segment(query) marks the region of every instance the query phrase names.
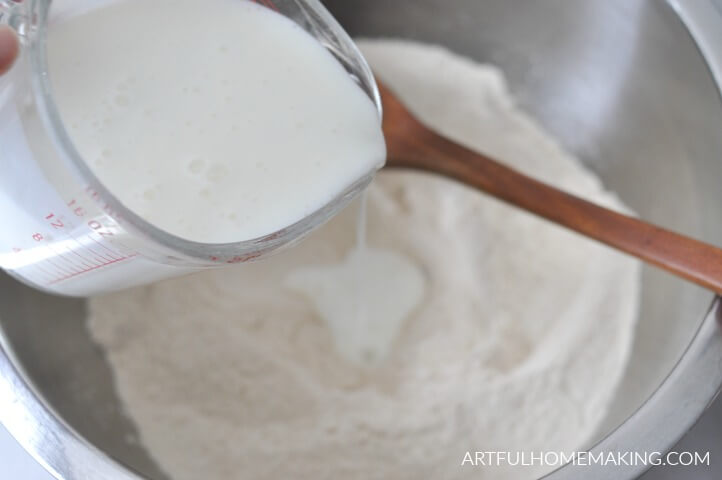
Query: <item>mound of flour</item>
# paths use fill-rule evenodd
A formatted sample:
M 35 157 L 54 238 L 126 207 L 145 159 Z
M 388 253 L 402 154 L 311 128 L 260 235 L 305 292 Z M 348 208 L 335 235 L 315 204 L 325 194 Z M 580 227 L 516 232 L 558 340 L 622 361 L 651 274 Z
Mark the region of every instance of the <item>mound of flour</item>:
M 216 270 L 91 300 L 88 325 L 112 364 L 120 397 L 140 430 L 141 441 L 173 479 L 299 479 L 535 478 L 548 469 L 525 467 L 484 469 L 460 465 L 467 450 L 556 451 L 580 448 L 592 439 L 624 370 L 634 330 L 640 281 L 638 264 L 610 250 L 450 181 L 414 172 L 382 172 L 369 193 L 369 244 L 406 253 L 424 269 L 427 285 L 426 299 L 405 323 L 384 366 L 375 370 L 359 369 L 336 354 L 331 334 L 305 298 L 281 286 L 288 272 L 303 266 L 340 262 L 355 243 L 355 211 L 337 217 L 300 246 L 266 261 L 233 269 Z M 516 107 L 500 70 L 464 59 L 438 47 L 393 41 L 364 42 L 360 44 L 375 70 L 424 121 L 455 140 L 488 153 L 525 172 L 597 202 L 622 209 L 622 205 L 585 168 Z

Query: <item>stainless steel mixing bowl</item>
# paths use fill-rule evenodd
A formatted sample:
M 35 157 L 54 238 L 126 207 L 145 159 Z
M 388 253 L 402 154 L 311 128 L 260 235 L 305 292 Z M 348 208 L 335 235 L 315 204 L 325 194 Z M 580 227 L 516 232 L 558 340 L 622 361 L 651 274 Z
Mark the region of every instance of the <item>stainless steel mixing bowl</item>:
M 550 0 L 328 0 L 328 6 L 354 35 L 402 37 L 446 45 L 457 52 L 504 67 L 518 100 L 643 217 L 714 243 L 722 244 L 722 108 L 717 81 L 722 80 L 722 8 L 717 0 Z M 43 295 L 2 276 L 0 280 L 0 325 L 3 333 L 0 354 L 0 420 L 47 468 L 65 480 L 137 479 L 131 468 L 148 478 L 165 478 L 137 441 L 135 429 L 119 405 L 108 364 L 84 328 L 84 302 Z M 665 451 L 688 429 L 711 400 L 722 381 L 722 340 L 719 327 L 722 309 L 712 295 L 652 269 L 644 271 L 642 311 L 633 357 L 617 401 L 592 448 L 596 451 Z M 565 466 L 548 478 L 624 479 L 637 477 L 644 466 L 591 468 Z

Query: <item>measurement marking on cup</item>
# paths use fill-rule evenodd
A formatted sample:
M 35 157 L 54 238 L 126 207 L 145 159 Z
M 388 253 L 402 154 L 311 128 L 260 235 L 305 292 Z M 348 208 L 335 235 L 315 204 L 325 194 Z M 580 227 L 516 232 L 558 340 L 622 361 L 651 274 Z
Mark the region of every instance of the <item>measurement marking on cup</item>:
M 122 254 L 118 255 L 118 253 L 110 249 L 101 242 L 89 235 L 87 235 L 80 238 L 72 237 L 80 246 L 88 251 L 93 257 L 91 260 L 94 263 L 111 261 L 117 258 L 117 256 L 123 256 Z M 107 250 L 114 255 L 110 259 L 108 254 L 102 254 L 103 250 Z M 88 244 L 88 240 L 94 244 L 93 246 L 98 245 L 95 249 Z
M 62 273 L 66 273 L 68 272 L 68 268 L 64 265 L 58 262 L 57 264 L 52 258 L 48 258 L 44 260 L 49 264 L 53 266 L 56 270 L 62 272 Z M 50 250 L 54 252 L 54 249 L 53 251 L 51 247 Z
M 76 272 L 77 264 L 72 260 L 66 257 L 63 253 L 56 249 L 54 243 L 47 246 L 58 258 L 64 261 L 68 265 L 63 265 L 74 274 Z
M 32 239 L 51 256 L 35 263 L 31 267 L 35 272 L 34 276 L 40 284 L 53 285 L 89 272 L 130 259 L 139 254 L 119 242 L 112 226 L 106 226 L 96 219 L 85 222 L 86 227 L 90 228 L 91 232 L 77 237 L 71 233 L 78 227 L 73 222 L 52 212 L 43 216 L 51 231 L 39 231 L 31 234 Z M 74 212 L 77 217 L 86 216 L 86 211 L 73 202 L 68 205 L 75 208 Z M 63 232 L 66 238 L 55 239 L 52 231 Z M 19 253 L 23 249 L 17 248 L 13 250 Z M 115 244 L 124 249 L 118 250 Z
M 81 206 L 76 206 L 73 210 L 73 212 L 76 216 L 81 217 L 85 216 L 85 209 Z M 71 208 L 78 204 L 77 200 L 75 199 L 71 199 L 71 201 L 66 205 Z
M 110 253 L 97 254 L 99 255 L 99 256 L 107 261 L 111 261 L 117 259 L 117 253 L 106 246 L 101 242 L 93 237 L 89 237 L 92 241 L 98 245 L 104 250 L 105 250 Z
M 71 229 L 73 224 L 68 224 L 60 217 L 51 211 L 45 218 L 54 229 Z M 70 264 L 70 270 L 74 273 L 77 267 L 77 262 L 69 258 L 62 252 L 56 249 L 54 244 L 51 244 L 47 247 L 61 259 Z M 88 268 L 92 266 L 92 261 L 89 265 L 86 259 L 77 252 L 72 247 L 65 246 L 65 254 L 68 251 L 76 255 L 80 260 L 80 268 Z
M 97 234 L 101 237 L 102 241 L 103 240 L 107 239 L 113 243 L 118 245 L 128 251 L 134 250 L 122 243 L 115 237 L 115 233 L 108 227 L 106 227 L 96 220 L 92 220 L 88 222 L 88 226 Z M 94 241 L 110 252 L 114 259 L 118 252 L 111 249 L 97 239 L 92 237 L 91 237 Z M 111 241 L 111 237 L 113 237 Z
M 103 226 L 99 221 L 95 220 L 92 220 L 88 222 L 88 226 L 93 230 L 99 235 L 103 237 L 109 236 L 113 236 L 114 235 L 111 231 L 107 230 L 103 230 Z
M 100 263 L 112 260 L 117 257 L 109 258 L 107 257 L 92 248 L 88 245 L 79 241 L 80 244 L 95 256 L 94 262 L 100 262 Z M 91 237 L 87 237 L 94 243 L 98 243 L 101 247 L 105 248 L 101 243 Z
M 27 268 L 33 269 L 37 272 L 30 276 L 32 278 L 40 278 L 41 281 L 35 281 L 40 284 L 44 284 L 48 282 L 54 278 L 55 274 L 52 272 L 47 270 L 39 263 L 34 263 Z M 25 251 L 25 249 L 18 247 L 12 248 L 12 253 L 19 254 Z
M 62 219 L 58 218 L 54 213 L 51 213 L 45 217 L 50 223 L 52 227 L 57 229 L 64 228 L 65 224 Z
M 70 237 L 78 244 L 80 248 L 85 250 L 90 255 L 85 257 L 92 264 L 101 263 L 110 260 L 99 253 L 90 246 L 86 244 L 86 239 L 94 240 L 91 237 L 80 237 L 82 238 Z
M 67 274 L 61 277 L 56 278 L 49 283 L 51 285 L 70 279 L 82 274 L 99 269 L 103 267 L 124 261 L 132 258 L 138 255 L 136 253 L 131 255 L 125 256 L 100 264 L 94 266 L 71 274 Z
M 56 270 L 62 273 L 67 275 L 73 273 L 71 272 L 69 273 L 67 269 L 63 266 L 58 264 L 50 258 L 46 258 L 46 262 L 53 266 Z
M 39 264 L 34 264 L 33 266 L 45 276 L 47 278 L 43 281 L 46 283 L 50 282 L 55 276 L 53 273 L 46 270 Z
M 84 257 L 86 261 L 90 262 L 92 266 L 98 263 L 102 263 L 107 261 L 112 260 L 102 255 L 91 247 L 88 243 L 86 239 L 90 238 L 91 241 L 93 239 L 89 236 L 85 236 L 78 238 L 71 236 L 78 246 L 80 251 L 84 252 Z
M 89 237 L 104 249 L 108 251 L 111 255 L 115 256 L 119 255 L 122 256 L 122 251 L 116 250 L 111 249 L 113 248 L 108 247 L 106 243 L 97 239 L 93 237 Z M 117 245 L 117 246 L 121 247 L 127 251 L 133 251 L 134 249 L 123 243 L 115 238 L 107 241 L 113 244 L 113 246 Z M 105 238 L 101 238 L 101 240 L 105 240 Z
M 81 255 L 74 249 L 70 247 L 66 247 L 69 251 L 79 258 L 82 265 L 87 268 L 92 266 L 92 264 L 87 263 L 92 261 L 88 259 L 82 255 Z
M 100 252 L 93 249 L 89 246 L 84 244 L 81 240 L 75 237 L 71 236 L 78 244 L 97 258 L 89 259 L 92 263 L 99 262 L 104 262 L 116 260 L 124 255 L 110 248 L 102 242 L 91 236 L 87 236 L 100 247 Z M 102 223 L 94 219 L 87 222 L 87 226 L 102 238 L 111 237 L 115 235 L 111 230 L 104 227 Z M 74 198 L 66 203 L 75 216 L 81 218 L 86 216 L 87 210 Z M 85 191 L 95 199 L 99 199 L 99 194 L 93 189 L 89 187 Z M 117 240 L 114 242 L 131 251 L 127 246 L 120 244 Z M 51 213 L 46 219 L 51 220 L 55 217 Z M 103 208 L 104 211 L 109 208 L 107 204 Z M 56 222 L 56 226 L 61 227 Z M 104 251 L 108 253 L 101 253 Z

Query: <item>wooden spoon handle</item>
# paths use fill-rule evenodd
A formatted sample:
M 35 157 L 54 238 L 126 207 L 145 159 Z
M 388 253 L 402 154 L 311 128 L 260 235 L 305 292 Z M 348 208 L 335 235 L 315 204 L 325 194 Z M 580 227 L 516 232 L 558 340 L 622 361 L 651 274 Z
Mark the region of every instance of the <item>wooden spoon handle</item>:
M 650 263 L 722 295 L 722 249 L 664 229 L 637 219 L 594 204 L 533 179 L 499 163 L 492 159 L 463 147 L 425 128 L 414 128 L 414 135 L 394 135 L 389 147 L 389 166 L 419 169 L 441 174 L 486 192 L 493 196 Z

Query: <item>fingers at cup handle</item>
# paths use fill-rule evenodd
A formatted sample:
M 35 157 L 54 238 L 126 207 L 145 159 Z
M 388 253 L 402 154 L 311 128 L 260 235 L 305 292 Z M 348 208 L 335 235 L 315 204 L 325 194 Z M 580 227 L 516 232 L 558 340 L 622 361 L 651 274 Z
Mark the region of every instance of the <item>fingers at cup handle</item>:
M 12 66 L 19 53 L 19 41 L 14 31 L 9 26 L 0 26 L 0 75 L 6 73 Z

